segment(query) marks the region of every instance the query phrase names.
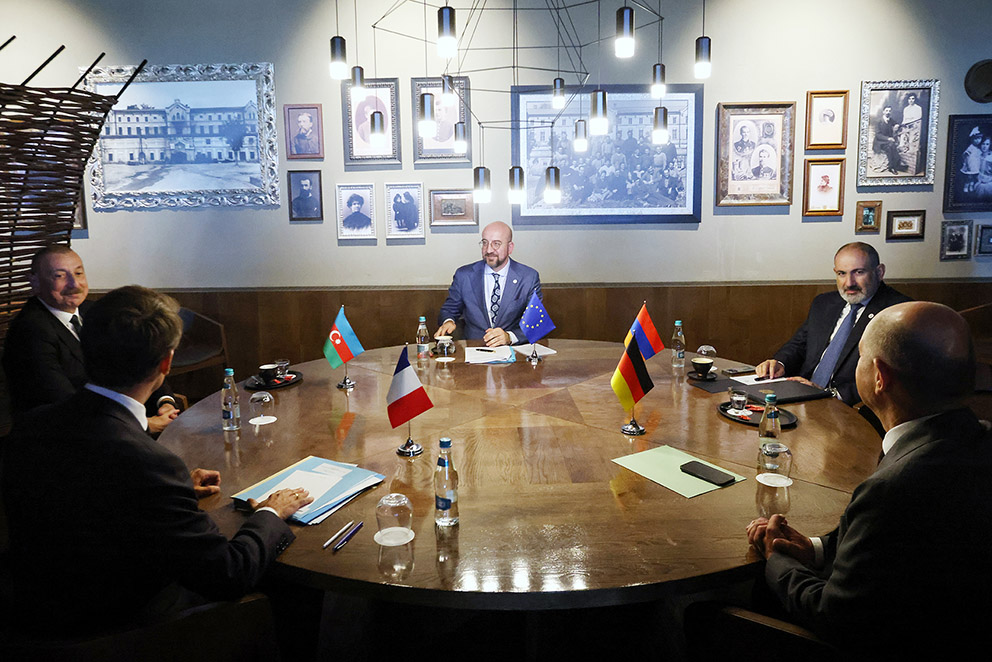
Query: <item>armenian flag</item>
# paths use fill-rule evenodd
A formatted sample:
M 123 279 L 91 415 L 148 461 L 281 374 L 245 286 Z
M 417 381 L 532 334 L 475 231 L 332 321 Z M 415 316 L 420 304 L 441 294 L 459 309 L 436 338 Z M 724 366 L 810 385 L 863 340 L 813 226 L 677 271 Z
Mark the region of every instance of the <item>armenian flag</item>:
M 629 345 L 632 339 L 636 339 L 641 354 L 646 361 L 664 348 L 664 344 L 655 327 L 646 308 L 646 304 L 643 304 L 624 341 L 624 345 Z

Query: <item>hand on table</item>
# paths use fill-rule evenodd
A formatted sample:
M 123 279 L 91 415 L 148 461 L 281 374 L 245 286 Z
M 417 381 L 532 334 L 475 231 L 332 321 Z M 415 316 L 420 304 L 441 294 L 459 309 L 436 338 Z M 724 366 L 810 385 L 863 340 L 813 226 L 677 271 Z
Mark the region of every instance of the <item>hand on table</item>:
M 483 339 L 487 346 L 492 347 L 506 345 L 510 344 L 510 338 L 507 332 L 500 328 L 488 328 L 484 335 Z
M 773 379 L 783 377 L 785 374 L 784 366 L 779 362 L 773 359 L 769 359 L 757 365 L 755 371 L 757 377 Z
M 752 545 L 767 559 L 774 551 L 794 558 L 807 566 L 812 566 L 814 559 L 813 545 L 810 539 L 789 526 L 785 516 L 776 514 L 768 519 L 760 517 L 750 523 L 747 527 L 748 542 Z
M 221 477 L 219 472 L 214 470 L 208 470 L 200 468 L 196 468 L 191 473 L 191 477 L 195 494 L 199 498 L 203 498 L 220 492 L 220 487 Z
M 434 336 L 436 338 L 447 335 L 451 335 L 456 328 L 456 323 L 451 320 L 445 320 L 440 326 Z
M 304 506 L 312 502 L 313 498 L 309 496 L 309 492 L 301 488 L 295 489 L 285 489 L 274 492 L 266 499 L 261 502 L 251 499 L 247 500 L 249 505 L 253 511 L 260 509 L 258 508 L 269 507 L 276 511 L 279 517 L 285 520 Z

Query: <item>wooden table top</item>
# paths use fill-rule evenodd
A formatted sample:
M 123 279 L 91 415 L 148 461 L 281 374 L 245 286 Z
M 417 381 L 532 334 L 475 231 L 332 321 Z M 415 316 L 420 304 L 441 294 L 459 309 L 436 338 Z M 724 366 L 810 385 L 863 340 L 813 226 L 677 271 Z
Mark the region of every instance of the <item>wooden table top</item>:
M 221 432 L 218 397 L 202 400 L 170 425 L 160 440 L 190 466 L 220 469 L 223 494 L 203 501 L 226 534 L 233 534 L 244 517 L 231 507 L 229 496 L 307 455 L 353 463 L 386 475 L 384 482 L 317 526 L 295 527 L 298 538 L 278 559 L 278 572 L 310 586 L 395 601 L 468 608 L 525 609 L 602 606 L 654 599 L 684 580 L 702 583 L 755 562 L 743 532 L 765 495 L 753 477 L 758 444 L 756 428 L 725 419 L 716 410 L 726 393 L 710 394 L 673 374 L 668 349 L 646 362 L 655 387 L 636 407 L 637 420 L 648 430 L 643 437 L 626 437 L 619 429 L 628 420 L 609 384 L 623 349 L 620 343 L 553 339 L 547 343 L 558 352 L 535 367 L 523 360 L 507 365 L 465 365 L 461 347 L 455 363 L 412 360 L 435 407 L 412 421 L 412 437 L 426 447 L 423 456 L 402 459 L 394 451 L 406 438 L 407 426 L 391 429 L 384 404 L 400 350 L 399 346 L 366 351 L 347 365 L 357 386 L 349 395 L 335 388 L 345 369 L 332 370 L 323 359 L 291 367 L 304 375 L 303 383 L 275 391 L 277 423 L 256 428 L 247 424 L 249 392 L 242 390 L 243 429 L 238 433 Z M 856 412 L 839 401 L 828 399 L 785 406 L 799 417 L 799 426 L 782 434 L 794 454 L 793 486 L 789 490 L 789 520 L 809 535 L 834 528 L 855 486 L 874 470 L 880 438 Z M 618 465 L 612 459 L 662 445 L 673 446 L 747 477 L 744 482 L 688 499 Z M 453 460 L 459 475 L 460 524 L 445 532 L 433 524 L 433 474 L 440 436 L 453 438 Z M 381 548 L 373 540 L 376 502 L 389 491 L 407 494 L 414 507 L 415 540 L 405 547 Z M 365 528 L 337 554 L 321 548 L 322 543 L 350 519 L 364 520 Z M 717 358 L 716 368 L 738 364 Z

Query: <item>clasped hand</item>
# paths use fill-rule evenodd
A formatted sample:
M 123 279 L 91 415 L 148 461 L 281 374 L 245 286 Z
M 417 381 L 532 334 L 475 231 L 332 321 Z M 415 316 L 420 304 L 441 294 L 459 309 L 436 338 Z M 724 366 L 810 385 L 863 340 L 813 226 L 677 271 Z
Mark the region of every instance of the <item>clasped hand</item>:
M 746 529 L 749 543 L 755 547 L 766 559 L 776 552 L 789 556 L 808 566 L 812 566 L 814 559 L 814 550 L 811 540 L 791 527 L 783 515 L 775 514 L 768 518 L 760 517 L 750 522 Z

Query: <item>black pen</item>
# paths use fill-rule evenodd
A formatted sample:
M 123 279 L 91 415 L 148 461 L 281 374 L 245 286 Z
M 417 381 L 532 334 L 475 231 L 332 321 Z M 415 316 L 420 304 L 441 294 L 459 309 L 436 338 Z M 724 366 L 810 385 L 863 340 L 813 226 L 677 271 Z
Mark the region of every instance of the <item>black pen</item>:
M 756 382 L 759 381 L 763 381 L 771 378 L 771 375 L 768 375 L 764 376 L 756 377 L 754 381 Z
M 338 551 L 349 542 L 349 541 L 362 527 L 365 522 L 361 521 L 350 530 L 333 548 L 333 553 Z
M 496 350 L 485 348 L 477 348 L 477 351 L 483 352 L 487 352 L 491 353 L 495 351 Z

